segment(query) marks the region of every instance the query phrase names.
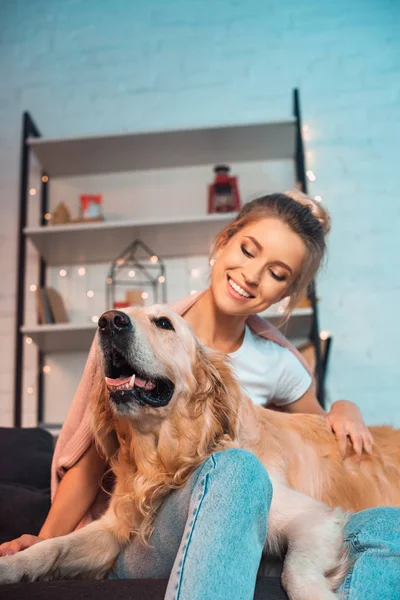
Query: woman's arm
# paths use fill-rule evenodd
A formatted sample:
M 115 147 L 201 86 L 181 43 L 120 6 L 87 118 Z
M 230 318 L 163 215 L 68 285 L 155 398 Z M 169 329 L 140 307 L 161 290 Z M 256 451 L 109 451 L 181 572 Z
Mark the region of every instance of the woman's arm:
M 23 550 L 44 539 L 65 535 L 73 531 L 80 522 L 94 501 L 100 488 L 101 480 L 106 468 L 106 460 L 100 456 L 94 442 L 83 455 L 66 473 L 60 483 L 50 510 L 38 536 L 25 534 L 14 540 L 0 545 L 0 556 L 17 552 Z
M 307 391 L 297 401 L 288 403 L 278 407 L 281 411 L 293 413 L 299 413 L 314 414 L 325 416 L 327 420 L 338 440 L 340 450 L 343 456 L 345 456 L 347 443 L 347 437 L 350 437 L 355 451 L 357 455 L 361 456 L 363 449 L 370 454 L 372 453 L 373 437 L 366 426 L 359 409 L 356 404 L 349 401 L 343 400 L 337 401 L 333 403 L 328 413 L 321 407 L 316 396 L 313 385 L 311 385 Z
M 101 479 L 106 469 L 106 460 L 100 456 L 93 442 L 83 456 L 66 473 L 60 483 L 53 501 L 51 508 L 39 534 L 41 538 L 49 538 L 64 535 L 73 531 L 80 522 L 94 501 L 100 488 Z

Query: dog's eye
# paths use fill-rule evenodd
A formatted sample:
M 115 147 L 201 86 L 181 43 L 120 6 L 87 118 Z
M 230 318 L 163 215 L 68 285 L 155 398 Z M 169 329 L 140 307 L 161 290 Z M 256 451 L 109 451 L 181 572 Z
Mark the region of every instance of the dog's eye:
M 153 319 L 154 324 L 159 328 L 162 329 L 175 331 L 171 321 L 168 318 L 164 317 L 159 317 L 161 318 L 157 318 Z

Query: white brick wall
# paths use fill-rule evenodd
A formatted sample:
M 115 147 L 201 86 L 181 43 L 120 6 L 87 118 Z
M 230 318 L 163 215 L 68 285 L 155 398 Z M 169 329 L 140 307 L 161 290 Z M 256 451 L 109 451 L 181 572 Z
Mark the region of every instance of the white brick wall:
M 68 0 L 51 2 L 43 0 L 3 0 L 0 4 L 0 237 L 1 259 L 0 322 L 0 425 L 12 423 L 12 371 L 13 363 L 19 143 L 21 112 L 28 109 L 44 134 L 52 137 L 104 132 L 185 127 L 268 120 L 289 115 L 291 88 L 300 87 L 305 122 L 309 125 L 308 163 L 318 176 L 311 190 L 325 198 L 333 217 L 329 264 L 319 283 L 322 325 L 335 333 L 329 380 L 330 398 L 347 397 L 359 402 L 368 422 L 390 421 L 400 425 L 398 402 L 400 386 L 397 311 L 400 301 L 400 240 L 400 204 L 397 196 L 400 128 L 400 42 L 398 32 L 400 4 L 392 0 L 317 1 L 313 0 L 170 0 L 128 1 Z M 34 349 L 29 347 L 25 390 L 33 378 Z M 60 388 L 73 389 L 74 384 L 61 365 Z M 25 397 L 25 424 L 31 421 L 34 409 L 32 398 Z M 27 320 L 32 320 L 33 303 L 29 302 Z M 56 397 L 57 383 L 53 378 L 51 393 Z M 79 367 L 75 360 L 74 379 L 79 378 Z M 67 397 L 58 401 L 66 408 Z

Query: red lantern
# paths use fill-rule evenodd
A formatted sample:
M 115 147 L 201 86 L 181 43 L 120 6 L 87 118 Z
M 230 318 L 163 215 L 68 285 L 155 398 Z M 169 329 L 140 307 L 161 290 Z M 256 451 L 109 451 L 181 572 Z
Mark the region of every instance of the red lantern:
M 219 213 L 237 211 L 240 207 L 240 199 L 237 182 L 237 178 L 229 175 L 230 167 L 226 165 L 218 165 L 214 167 L 215 179 L 213 183 L 209 185 L 208 192 L 208 213 Z

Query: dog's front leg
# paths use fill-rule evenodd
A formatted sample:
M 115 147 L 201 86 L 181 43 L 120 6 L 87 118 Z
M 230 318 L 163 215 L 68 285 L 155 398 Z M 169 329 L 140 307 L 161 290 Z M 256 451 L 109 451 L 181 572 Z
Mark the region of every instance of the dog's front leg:
M 345 576 L 350 565 L 343 544 L 343 531 L 347 516 L 339 509 L 334 510 L 306 495 L 289 488 L 281 478 L 271 476 L 274 493 L 269 518 L 269 527 L 267 545 L 269 551 L 275 552 L 279 546 L 285 545 L 287 549 L 282 576 L 282 584 L 291 600 L 332 600 L 337 597 L 334 591 Z
M 14 555 L 0 558 L 0 583 L 14 583 L 22 580 L 27 581 L 88 577 L 93 578 L 101 578 L 110 570 L 121 549 L 122 545 L 113 533 L 112 520 L 107 514 L 99 520 L 75 532 L 64 536 L 46 540 Z

